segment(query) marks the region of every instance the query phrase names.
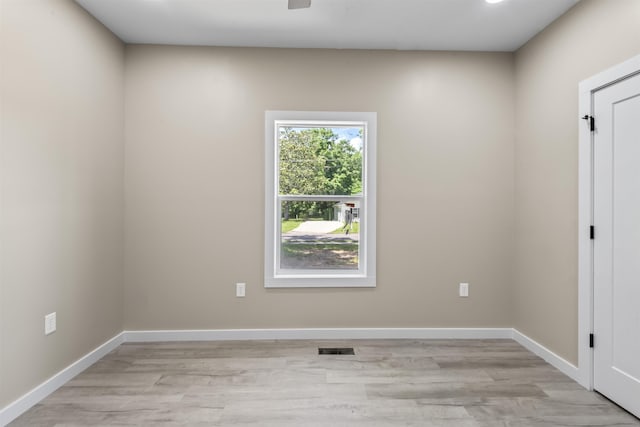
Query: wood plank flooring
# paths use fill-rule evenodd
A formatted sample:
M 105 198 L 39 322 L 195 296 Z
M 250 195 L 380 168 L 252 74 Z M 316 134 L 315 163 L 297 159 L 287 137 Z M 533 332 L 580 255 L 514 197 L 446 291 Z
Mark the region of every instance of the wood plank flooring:
M 124 344 L 17 419 L 10 426 L 239 426 L 414 426 L 489 427 L 512 426 L 640 426 L 640 421 L 597 394 L 589 392 L 512 340 L 356 340 L 340 341 L 173 342 L 166 343 Z M 355 355 L 318 355 L 318 347 L 354 347 Z

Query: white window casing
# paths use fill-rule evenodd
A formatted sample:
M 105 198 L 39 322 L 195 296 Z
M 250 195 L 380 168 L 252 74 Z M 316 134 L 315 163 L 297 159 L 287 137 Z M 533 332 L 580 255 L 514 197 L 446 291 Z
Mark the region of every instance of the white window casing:
M 376 154 L 377 114 L 373 112 L 326 112 L 304 111 L 266 111 L 265 116 L 265 240 L 264 279 L 266 288 L 308 287 L 376 287 Z M 278 129 L 282 126 L 319 127 L 326 128 L 355 126 L 363 129 L 362 193 L 354 195 L 280 195 L 278 189 L 279 170 Z M 360 231 L 358 268 L 350 270 L 336 269 L 285 269 L 280 266 L 281 235 L 280 230 L 282 201 L 336 201 L 356 203 L 358 207 L 358 218 Z

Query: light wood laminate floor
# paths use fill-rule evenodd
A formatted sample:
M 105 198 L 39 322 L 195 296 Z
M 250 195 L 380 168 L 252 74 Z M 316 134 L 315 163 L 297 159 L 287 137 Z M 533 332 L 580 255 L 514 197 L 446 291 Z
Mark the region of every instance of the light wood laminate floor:
M 640 421 L 597 394 L 589 392 L 512 340 L 356 340 L 342 341 L 173 342 L 166 343 L 124 344 L 17 419 L 9 426 L 95 426 L 99 425 L 200 426 L 441 426 L 461 427 L 540 426 L 640 426 Z M 317 347 L 355 347 L 355 356 L 317 355 Z

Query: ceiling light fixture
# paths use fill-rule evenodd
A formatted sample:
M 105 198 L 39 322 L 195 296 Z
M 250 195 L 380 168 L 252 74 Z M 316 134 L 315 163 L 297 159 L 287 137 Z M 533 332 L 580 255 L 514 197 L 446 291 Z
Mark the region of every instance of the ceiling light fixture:
M 311 0 L 288 0 L 288 9 L 296 9 L 309 8 L 311 3 Z
M 493 4 L 502 2 L 504 0 L 484 0 L 488 3 Z

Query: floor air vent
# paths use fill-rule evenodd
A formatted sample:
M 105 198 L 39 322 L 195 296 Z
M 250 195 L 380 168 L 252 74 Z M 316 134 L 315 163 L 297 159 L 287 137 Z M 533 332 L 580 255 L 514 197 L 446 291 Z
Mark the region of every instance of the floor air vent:
M 321 355 L 354 355 L 354 349 L 352 348 L 319 348 L 318 350 L 318 354 Z

